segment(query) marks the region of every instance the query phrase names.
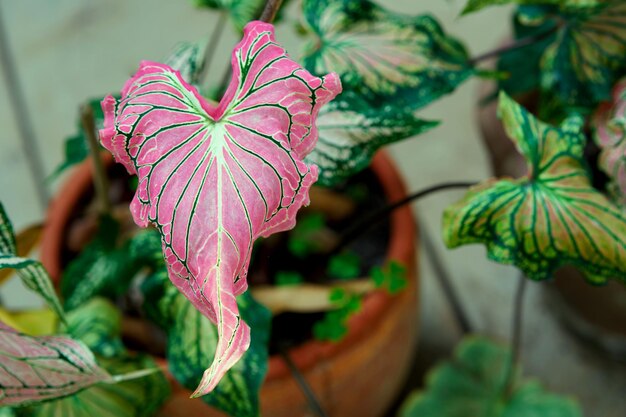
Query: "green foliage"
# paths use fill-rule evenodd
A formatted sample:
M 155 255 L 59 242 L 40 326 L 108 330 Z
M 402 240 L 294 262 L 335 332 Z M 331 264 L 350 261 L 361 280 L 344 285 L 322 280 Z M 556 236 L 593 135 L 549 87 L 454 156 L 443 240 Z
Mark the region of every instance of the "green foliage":
M 308 44 L 304 59 L 305 67 L 315 75 L 335 71 L 340 75 L 344 91 L 353 91 L 361 97 L 373 98 L 373 102 L 383 101 L 389 105 L 418 109 L 451 91 L 474 72 L 468 63 L 465 48 L 455 39 L 445 34 L 436 20 L 429 16 L 408 16 L 391 12 L 367 0 L 305 0 L 303 6 L 304 16 L 315 39 Z
M 217 386 L 210 394 L 203 396 L 202 400 L 232 416 L 245 417 L 259 416 L 259 391 L 267 370 L 269 337 L 271 321 L 271 312 L 255 301 L 249 293 L 245 293 L 238 298 L 238 304 L 242 317 L 251 327 L 251 343 L 249 348 L 241 359 L 230 369 Z M 198 311 L 184 295 L 171 286 L 176 292 L 169 303 L 169 310 L 172 314 L 172 326 L 168 332 L 168 343 L 167 356 L 171 372 L 182 385 L 190 389 L 195 389 L 215 352 L 218 340 L 217 327 Z
M 348 330 L 347 326 L 347 322 L 350 316 L 361 310 L 363 296 L 349 293 L 344 290 L 339 288 L 334 288 L 329 295 L 329 301 L 336 305 L 336 309 L 326 313 L 323 319 L 315 323 L 313 329 L 313 333 L 315 338 L 322 341 L 327 341 L 338 342 L 346 335 Z
M 20 417 L 95 417 L 152 417 L 170 395 L 169 383 L 161 372 L 155 372 L 146 376 L 113 384 L 103 383 L 84 390 L 75 395 L 58 400 L 45 403 L 39 406 L 20 411 Z M 100 358 L 99 362 L 110 374 L 126 374 L 140 370 L 158 367 L 152 358 L 146 355 L 140 355 L 134 356 L 124 355 L 116 358 Z
M 508 135 L 514 140 L 520 152 L 528 161 L 529 176 L 516 179 L 488 180 L 470 189 L 464 198 L 444 211 L 443 232 L 445 243 L 450 247 L 479 242 L 487 245 L 489 257 L 498 262 L 517 265 L 529 278 L 540 280 L 550 278 L 555 270 L 564 265 L 570 264 L 576 266 L 594 283 L 604 283 L 609 278 L 626 279 L 626 222 L 622 211 L 591 185 L 583 155 L 586 138 L 581 131 L 582 121 L 580 117 L 569 118 L 559 127 L 544 124 L 512 100 L 502 92 L 499 111 Z
M 60 332 L 69 334 L 74 338 L 81 340 L 92 352 L 101 357 L 111 358 L 120 355 L 124 353 L 124 347 L 121 340 L 121 313 L 117 308 L 106 299 L 95 297 L 68 313 L 67 318 L 67 325 L 61 326 Z
M 55 292 L 51 281 L 46 270 L 40 262 L 31 259 L 19 257 L 16 254 L 17 250 L 15 236 L 12 224 L 9 219 L 2 204 L 0 204 L 0 269 L 14 269 L 22 281 L 26 286 L 40 295 L 46 302 L 57 314 L 62 321 L 65 321 L 65 314 L 60 302 Z
M 319 251 L 323 249 L 320 243 L 315 238 L 316 233 L 317 233 L 325 228 L 325 216 L 321 213 L 317 212 L 304 215 L 300 218 L 290 233 L 288 241 L 288 248 L 291 253 L 296 256 L 302 258 Z
M 64 145 L 64 160 L 49 177 L 50 181 L 54 179 L 71 167 L 85 160 L 89 156 L 88 138 L 81 121 L 80 117 L 78 117 L 77 124 L 77 133 L 67 138 Z M 102 129 L 104 124 L 104 117 L 102 109 L 100 105 L 102 98 L 88 100 L 86 104 L 91 107 L 94 117 L 94 121 L 96 129 Z
M 296 285 L 300 284 L 304 281 L 304 277 L 298 272 L 294 271 L 279 271 L 275 277 L 275 285 L 279 286 L 283 286 Z
M 403 290 L 407 285 L 406 267 L 396 261 L 392 261 L 383 268 L 379 267 L 373 267 L 370 271 L 370 276 L 377 288 L 383 289 L 387 290 L 390 294 L 396 294 Z
M 94 296 L 102 296 L 107 298 L 114 299 L 125 293 L 132 279 L 139 270 L 144 267 L 152 267 L 163 263 L 160 241 L 157 233 L 153 230 L 142 231 L 119 245 L 119 224 L 113 219 L 109 217 L 102 217 L 99 230 L 93 239 L 83 250 L 67 267 L 63 275 L 61 290 L 65 300 L 65 305 L 68 310 L 75 309 Z
M 330 278 L 344 280 L 355 278 L 359 276 L 361 268 L 361 260 L 359 256 L 351 252 L 344 252 L 344 253 L 331 257 L 327 267 L 327 272 Z
M 561 7 L 563 9 L 587 8 L 599 6 L 609 3 L 612 0 L 469 0 L 465 8 L 462 13 L 467 14 L 477 11 L 489 6 L 509 4 L 528 5 L 553 5 Z
M 515 372 L 515 381 L 512 393 L 507 397 L 505 387 L 510 364 L 510 354 L 509 350 L 485 338 L 471 337 L 466 339 L 458 346 L 453 359 L 438 366 L 428 374 L 425 391 L 415 393 L 406 400 L 399 414 L 400 417 L 554 417 L 582 417 L 582 412 L 573 400 L 545 392 L 539 384 L 533 381 L 523 381 L 518 376 L 520 372 Z
M 265 0 L 192 0 L 195 6 L 200 7 L 204 7 L 218 10 L 226 12 L 237 30 L 241 32 L 247 23 L 258 18 L 262 11 L 265 4 Z

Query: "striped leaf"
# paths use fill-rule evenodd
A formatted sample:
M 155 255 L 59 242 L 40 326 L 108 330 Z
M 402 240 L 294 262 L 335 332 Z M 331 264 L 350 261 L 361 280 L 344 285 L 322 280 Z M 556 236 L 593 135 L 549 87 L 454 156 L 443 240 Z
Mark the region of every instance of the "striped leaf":
M 269 335 L 271 320 L 271 313 L 246 293 L 239 297 L 238 304 L 242 317 L 252 328 L 251 346 L 240 361 L 228 371 L 213 392 L 203 398 L 204 401 L 232 416 L 243 417 L 259 417 L 259 391 L 267 370 L 268 358 Z M 167 354 L 170 370 L 176 379 L 184 386 L 190 389 L 195 388 L 203 376 L 206 358 L 212 356 L 218 344 L 219 336 L 215 325 L 199 313 L 187 299 L 178 293 L 170 305 L 173 316 L 173 324 L 168 333 L 168 345 Z
M 512 391 L 509 395 L 504 388 L 509 368 L 510 359 L 510 350 L 485 338 L 471 337 L 463 340 L 456 350 L 454 358 L 438 366 L 428 373 L 425 391 L 414 393 L 407 398 L 400 411 L 399 417 L 571 417 L 582 417 L 582 412 L 575 400 L 547 392 L 540 384 L 532 380 L 523 380 L 516 375 Z
M 0 322 L 0 406 L 21 406 L 61 397 L 69 395 L 100 382 L 112 380 L 109 374 L 97 365 L 93 355 L 85 345 L 75 340 L 66 337 L 52 336 L 35 337 L 21 334 Z
M 386 105 L 382 105 L 374 100 L 369 100 L 352 92 L 344 92 L 320 111 L 317 124 L 319 131 L 319 140 L 317 146 L 305 160 L 318 166 L 320 170 L 319 183 L 323 185 L 331 186 L 348 178 L 352 175 L 368 166 L 374 153 L 382 146 L 417 135 L 437 125 L 437 122 L 425 121 L 417 118 L 407 109 L 401 109 Z
M 623 79 L 614 86 L 612 102 L 601 105 L 592 120 L 595 141 L 601 149 L 599 160 L 599 166 L 611 179 L 609 189 L 618 204 L 622 205 L 626 204 L 626 79 Z
M 304 15 L 314 39 L 310 41 L 304 56 L 305 67 L 315 74 L 323 74 L 330 71 L 337 71 L 346 89 L 352 89 L 360 95 L 374 96 L 377 101 L 384 100 L 388 105 L 407 107 L 415 110 L 450 92 L 472 74 L 464 47 L 455 39 L 446 35 L 436 21 L 428 15 L 408 16 L 391 12 L 368 0 L 304 0 Z
M 190 84 L 194 85 L 199 81 L 198 76 L 200 75 L 204 60 L 204 42 L 181 42 L 175 46 L 169 56 L 165 59 L 164 64 L 178 71 L 183 80 Z
M 43 404 L 28 410 L 28 417 L 152 417 L 170 395 L 169 384 L 162 372 L 154 372 L 146 376 L 113 384 L 100 384 L 84 390 L 72 396 Z M 154 368 L 158 365 L 148 355 L 130 356 L 125 356 L 113 358 L 104 358 L 99 360 L 103 367 L 113 374 L 131 374 L 140 370 Z
M 228 369 L 239 360 L 249 345 L 249 327 L 242 321 L 234 297 L 247 289 L 246 277 L 253 241 L 257 238 L 293 228 L 298 208 L 308 203 L 308 190 L 317 177 L 317 167 L 304 164 L 303 159 L 317 144 L 317 130 L 314 124 L 319 109 L 341 91 L 339 80 L 335 74 L 320 78 L 314 77 L 289 58 L 275 41 L 272 25 L 253 21 L 245 27 L 243 40 L 235 47 L 232 55 L 233 77 L 222 101 L 216 108 L 204 99 L 173 70 L 162 64 L 144 62 L 136 75 L 127 82 L 119 102 L 111 97 L 104 99 L 105 127 L 100 133 L 103 145 L 133 174 L 138 174 L 139 185 L 130 208 L 137 224 L 145 228 L 150 222 L 159 228 L 171 280 L 203 314 L 217 324 L 219 336 L 216 355 L 194 395 L 202 395 L 211 391 Z
M 446 209 L 444 213 L 443 235 L 449 248 L 471 243 L 485 243 L 489 257 L 496 261 L 517 266 L 530 278 L 539 280 L 551 277 L 554 270 L 563 265 L 573 264 L 583 271 L 591 282 L 602 283 L 612 277 L 626 281 L 626 223 L 622 211 L 591 185 L 583 156 L 585 137 L 581 132 L 582 118 L 576 117 L 567 120 L 558 128 L 541 122 L 507 96 L 501 93 L 499 110 L 506 130 L 528 162 L 529 176 L 516 179 L 489 180 L 471 189 L 461 201 Z
M 6 213 L 2 204 L 0 204 L 0 269 L 4 269 L 8 268 L 16 270 L 18 275 L 26 286 L 41 295 L 47 303 L 58 315 L 61 320 L 65 320 L 65 315 L 50 279 L 45 269 L 40 262 L 30 259 L 20 257 L 16 255 L 16 243 L 12 225 Z

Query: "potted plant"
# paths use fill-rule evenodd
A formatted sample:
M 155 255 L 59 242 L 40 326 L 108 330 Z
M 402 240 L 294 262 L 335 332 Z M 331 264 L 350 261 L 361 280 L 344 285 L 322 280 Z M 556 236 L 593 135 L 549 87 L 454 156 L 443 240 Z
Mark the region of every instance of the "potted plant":
M 233 49 L 230 79 L 219 101 L 212 101 L 202 83 L 204 57 L 200 45 L 184 45 L 165 63 L 144 62 L 118 95 L 102 99 L 102 116 L 87 105 L 82 113 L 82 131 L 90 146 L 94 169 L 84 164 L 71 192 L 77 198 L 58 200 L 66 214 L 51 216 L 49 227 L 65 232 L 44 245 L 43 254 L 56 253 L 48 263 L 54 275 L 61 274 L 62 306 L 42 265 L 19 256 L 9 221 L 2 212 L 2 267 L 18 268 L 22 279 L 47 299 L 60 323 L 53 331 L 64 335 L 39 336 L 18 322 L 3 324 L 1 402 L 7 415 L 49 415 L 59 410 L 89 415 L 114 410 L 114 415 L 214 415 L 216 409 L 234 416 L 319 414 L 380 416 L 391 403 L 407 372 L 417 330 L 409 325 L 415 312 L 414 239 L 407 203 L 440 190 L 471 187 L 464 198 L 444 212 L 443 237 L 449 247 L 484 242 L 492 260 L 517 266 L 529 279 L 546 280 L 563 265 L 576 265 L 594 282 L 625 278 L 626 221 L 621 210 L 591 185 L 583 154 L 586 141 L 582 116 L 575 111 L 559 125 L 543 122 L 502 92 L 498 107 L 506 131 L 528 163 L 528 173 L 522 178 L 438 184 L 407 196 L 385 154 L 372 155 L 383 145 L 423 132 L 436 124 L 416 118 L 415 112 L 474 75 L 490 75 L 476 68 L 481 59 L 470 59 L 462 44 L 446 34 L 433 17 L 395 14 L 368 0 L 303 1 L 304 30 L 311 39 L 300 63 L 290 58 L 275 38 L 272 23 L 282 2 L 263 2 L 203 2 L 205 6 L 227 9 L 237 24 L 249 21 L 262 9 L 259 20 L 246 23 L 241 42 Z M 517 290 L 511 350 L 479 337 L 462 342 L 452 363 L 434 370 L 424 393 L 410 398 L 400 413 L 405 416 L 498 414 L 580 416 L 576 402 L 547 393 L 536 383 L 523 380 L 517 367 L 525 277 Z M 382 230 L 383 251 L 354 253 L 345 250 L 361 242 L 373 223 L 387 220 Z M 292 340 L 277 339 L 268 347 L 271 311 L 314 311 L 313 316 L 272 320 L 275 331 L 283 330 Z M 124 176 L 109 162 L 101 163 L 95 129 L 101 119 L 99 141 L 136 180 Z M 305 213 L 314 180 L 335 189 L 316 192 L 332 201 Z M 565 2 L 562 10 L 593 11 L 592 17 L 620 7 L 611 2 L 581 6 Z M 131 196 L 130 214 L 109 204 L 113 194 L 119 203 Z M 585 91 L 570 86 L 559 89 L 577 99 Z M 155 226 L 142 232 L 126 227 L 130 220 L 142 227 Z M 373 213 L 350 224 L 360 209 Z M 302 327 L 305 340 L 313 334 L 319 341 L 297 340 Z M 386 195 L 375 206 L 377 188 Z M 490 2 L 471 1 L 468 10 Z M 375 373 L 369 377 L 361 372 L 369 366 Z M 357 174 L 372 162 L 370 173 Z M 161 369 L 167 367 L 172 388 Z M 301 390 L 306 401 L 295 398 Z

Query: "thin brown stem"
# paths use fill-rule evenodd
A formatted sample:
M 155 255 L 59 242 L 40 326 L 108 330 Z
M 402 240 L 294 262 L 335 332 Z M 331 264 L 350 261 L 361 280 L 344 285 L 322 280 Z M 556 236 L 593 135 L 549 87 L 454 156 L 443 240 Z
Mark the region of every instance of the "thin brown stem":
M 203 83 L 216 53 L 219 42 L 224 31 L 225 26 L 228 19 L 226 12 L 222 12 L 218 15 L 218 19 L 214 27 L 208 42 L 207 43 L 204 54 L 204 59 L 202 67 L 198 73 L 196 81 L 200 84 Z
M 540 42 L 556 32 L 559 27 L 560 26 L 556 25 L 554 27 L 541 33 L 516 40 L 509 44 L 495 49 L 482 54 L 470 59 L 468 63 L 473 66 L 484 61 L 498 57 L 506 53 Z
M 100 153 L 100 147 L 96 135 L 96 131 L 93 110 L 89 104 L 84 104 L 81 109 L 81 121 L 83 129 L 86 135 L 93 166 L 94 184 L 99 207 L 99 211 L 102 215 L 111 213 L 111 204 L 108 197 L 108 182 L 105 170 L 102 161 Z
M 527 278 L 523 275 L 520 275 L 518 285 L 516 289 L 512 322 L 511 349 L 511 353 L 509 365 L 507 371 L 504 388 L 504 392 L 505 398 L 509 398 L 512 394 L 515 387 L 516 375 L 516 369 L 520 360 L 522 337 L 523 313 L 523 304 Z
M 258 20 L 268 23 L 272 23 L 275 18 L 277 13 L 281 6 L 283 0 L 267 0 L 265 7 Z

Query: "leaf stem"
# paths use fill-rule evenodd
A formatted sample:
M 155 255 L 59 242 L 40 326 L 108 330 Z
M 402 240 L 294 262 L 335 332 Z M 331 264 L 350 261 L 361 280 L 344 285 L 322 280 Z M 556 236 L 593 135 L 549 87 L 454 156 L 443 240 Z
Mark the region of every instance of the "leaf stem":
M 214 27 L 207 44 L 205 50 L 203 63 L 196 80 L 199 84 L 203 83 L 213 60 L 220 40 L 228 19 L 226 12 L 222 11 L 218 16 L 218 20 Z
M 507 45 L 500 47 L 472 58 L 468 61 L 471 66 L 474 66 L 483 61 L 499 57 L 504 54 L 539 42 L 547 38 L 558 30 L 559 25 L 555 25 L 555 26 L 543 32 L 516 40 Z
M 385 206 L 356 222 L 344 232 L 335 248 L 331 251 L 329 256 L 337 254 L 350 243 L 370 229 L 371 227 L 387 217 L 392 212 L 396 209 L 412 202 L 416 201 L 433 193 L 440 191 L 459 188 L 467 188 L 477 184 L 477 182 L 447 182 L 445 183 L 437 184 L 418 191 L 398 201 Z
M 83 129 L 86 135 L 94 170 L 94 183 L 97 199 L 99 203 L 99 211 L 101 215 L 110 214 L 111 210 L 111 204 L 108 195 L 108 182 L 106 172 L 103 165 L 100 152 L 100 147 L 96 135 L 96 131 L 93 110 L 89 104 L 84 104 L 81 108 L 81 121 Z
M 272 23 L 275 18 L 277 13 L 281 6 L 283 0 L 267 0 L 266 4 L 264 9 L 259 17 L 259 20 L 268 23 Z
M 505 380 L 504 391 L 505 398 L 509 398 L 512 394 L 515 386 L 516 374 L 515 370 L 520 360 L 521 345 L 522 337 L 523 313 L 523 304 L 527 278 L 522 274 L 520 274 L 518 284 L 515 295 L 514 307 L 512 321 L 511 348 L 511 353 L 510 360 Z
M 328 414 L 324 410 L 312 389 L 289 355 L 286 349 L 280 348 L 279 352 L 307 400 L 312 411 L 320 417 L 328 417 Z

